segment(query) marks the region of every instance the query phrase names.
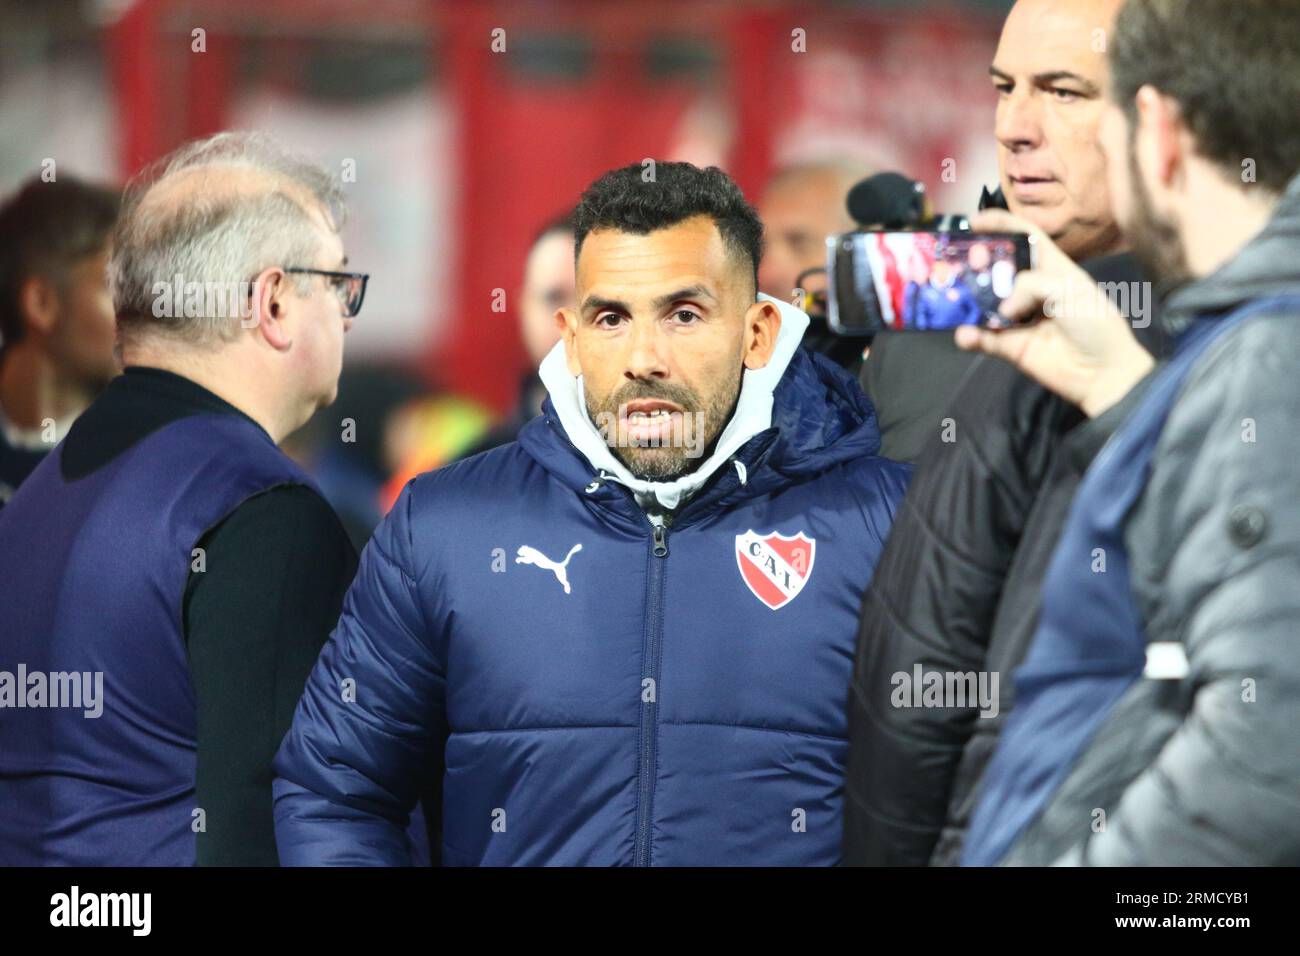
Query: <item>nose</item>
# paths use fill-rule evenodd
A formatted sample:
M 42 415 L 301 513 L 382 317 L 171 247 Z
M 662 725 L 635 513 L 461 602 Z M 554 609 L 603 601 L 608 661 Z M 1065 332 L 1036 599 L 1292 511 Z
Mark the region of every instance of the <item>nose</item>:
M 632 380 L 641 380 L 654 378 L 661 379 L 667 376 L 668 369 L 664 354 L 663 333 L 658 322 L 652 319 L 634 319 L 631 324 L 629 349 L 625 370 L 625 377 Z
M 995 134 L 1000 144 L 1013 153 L 1030 150 L 1042 146 L 1042 106 L 1039 98 L 1021 84 L 999 103 L 995 123 Z

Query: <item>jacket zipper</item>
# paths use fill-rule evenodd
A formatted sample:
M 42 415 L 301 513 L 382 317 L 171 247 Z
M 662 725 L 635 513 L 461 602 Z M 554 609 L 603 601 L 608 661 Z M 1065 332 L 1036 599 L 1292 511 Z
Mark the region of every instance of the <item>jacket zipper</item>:
M 647 626 L 645 644 L 643 681 L 648 678 L 652 682 L 653 700 L 642 704 L 640 727 L 640 747 L 638 769 L 637 836 L 634 857 L 634 866 L 649 866 L 653 783 L 656 752 L 656 732 L 659 689 L 659 649 L 663 624 L 663 596 L 666 558 L 668 554 L 667 531 L 663 525 L 654 525 L 652 529 L 652 542 L 647 597 Z

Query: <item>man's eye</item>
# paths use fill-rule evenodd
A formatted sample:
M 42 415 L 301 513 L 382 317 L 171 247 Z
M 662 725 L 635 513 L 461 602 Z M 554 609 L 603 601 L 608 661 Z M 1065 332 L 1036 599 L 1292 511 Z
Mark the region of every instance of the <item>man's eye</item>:
M 1076 91 L 1060 88 L 1053 88 L 1051 92 L 1060 102 L 1073 102 L 1082 95 Z
M 674 313 L 674 317 L 682 324 L 691 324 L 699 320 L 699 315 L 690 310 L 679 310 Z
M 621 321 L 622 317 L 614 313 L 606 313 L 597 317 L 595 321 L 595 325 L 607 328 L 615 328 Z
M 1002 82 L 1000 83 L 995 83 L 994 88 L 1000 95 L 1009 95 L 1012 90 L 1012 85 L 1009 83 Z

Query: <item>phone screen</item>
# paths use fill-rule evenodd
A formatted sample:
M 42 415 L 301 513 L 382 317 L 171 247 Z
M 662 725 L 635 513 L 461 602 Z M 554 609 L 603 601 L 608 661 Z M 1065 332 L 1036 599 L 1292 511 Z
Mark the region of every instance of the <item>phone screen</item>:
M 946 331 L 964 324 L 998 327 L 1007 324 L 998 313 L 999 304 L 1011 293 L 1018 271 L 1031 267 L 1031 245 L 1024 234 L 957 233 L 905 231 L 861 231 L 828 238 L 828 321 L 841 334 L 872 335 L 881 330 L 912 331 Z

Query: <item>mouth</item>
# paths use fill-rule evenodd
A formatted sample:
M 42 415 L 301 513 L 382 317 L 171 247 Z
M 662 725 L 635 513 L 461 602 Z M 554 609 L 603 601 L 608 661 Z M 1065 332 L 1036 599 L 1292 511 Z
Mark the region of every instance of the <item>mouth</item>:
M 1018 200 L 1031 202 L 1058 186 L 1058 181 L 1055 177 L 1043 175 L 1019 175 L 1009 174 L 1008 178 L 1011 185 L 1011 190 Z
M 659 400 L 636 400 L 626 404 L 621 410 L 621 414 L 628 438 L 635 443 L 662 441 L 663 438 L 671 433 L 675 423 L 680 421 L 683 410 L 673 403 Z

